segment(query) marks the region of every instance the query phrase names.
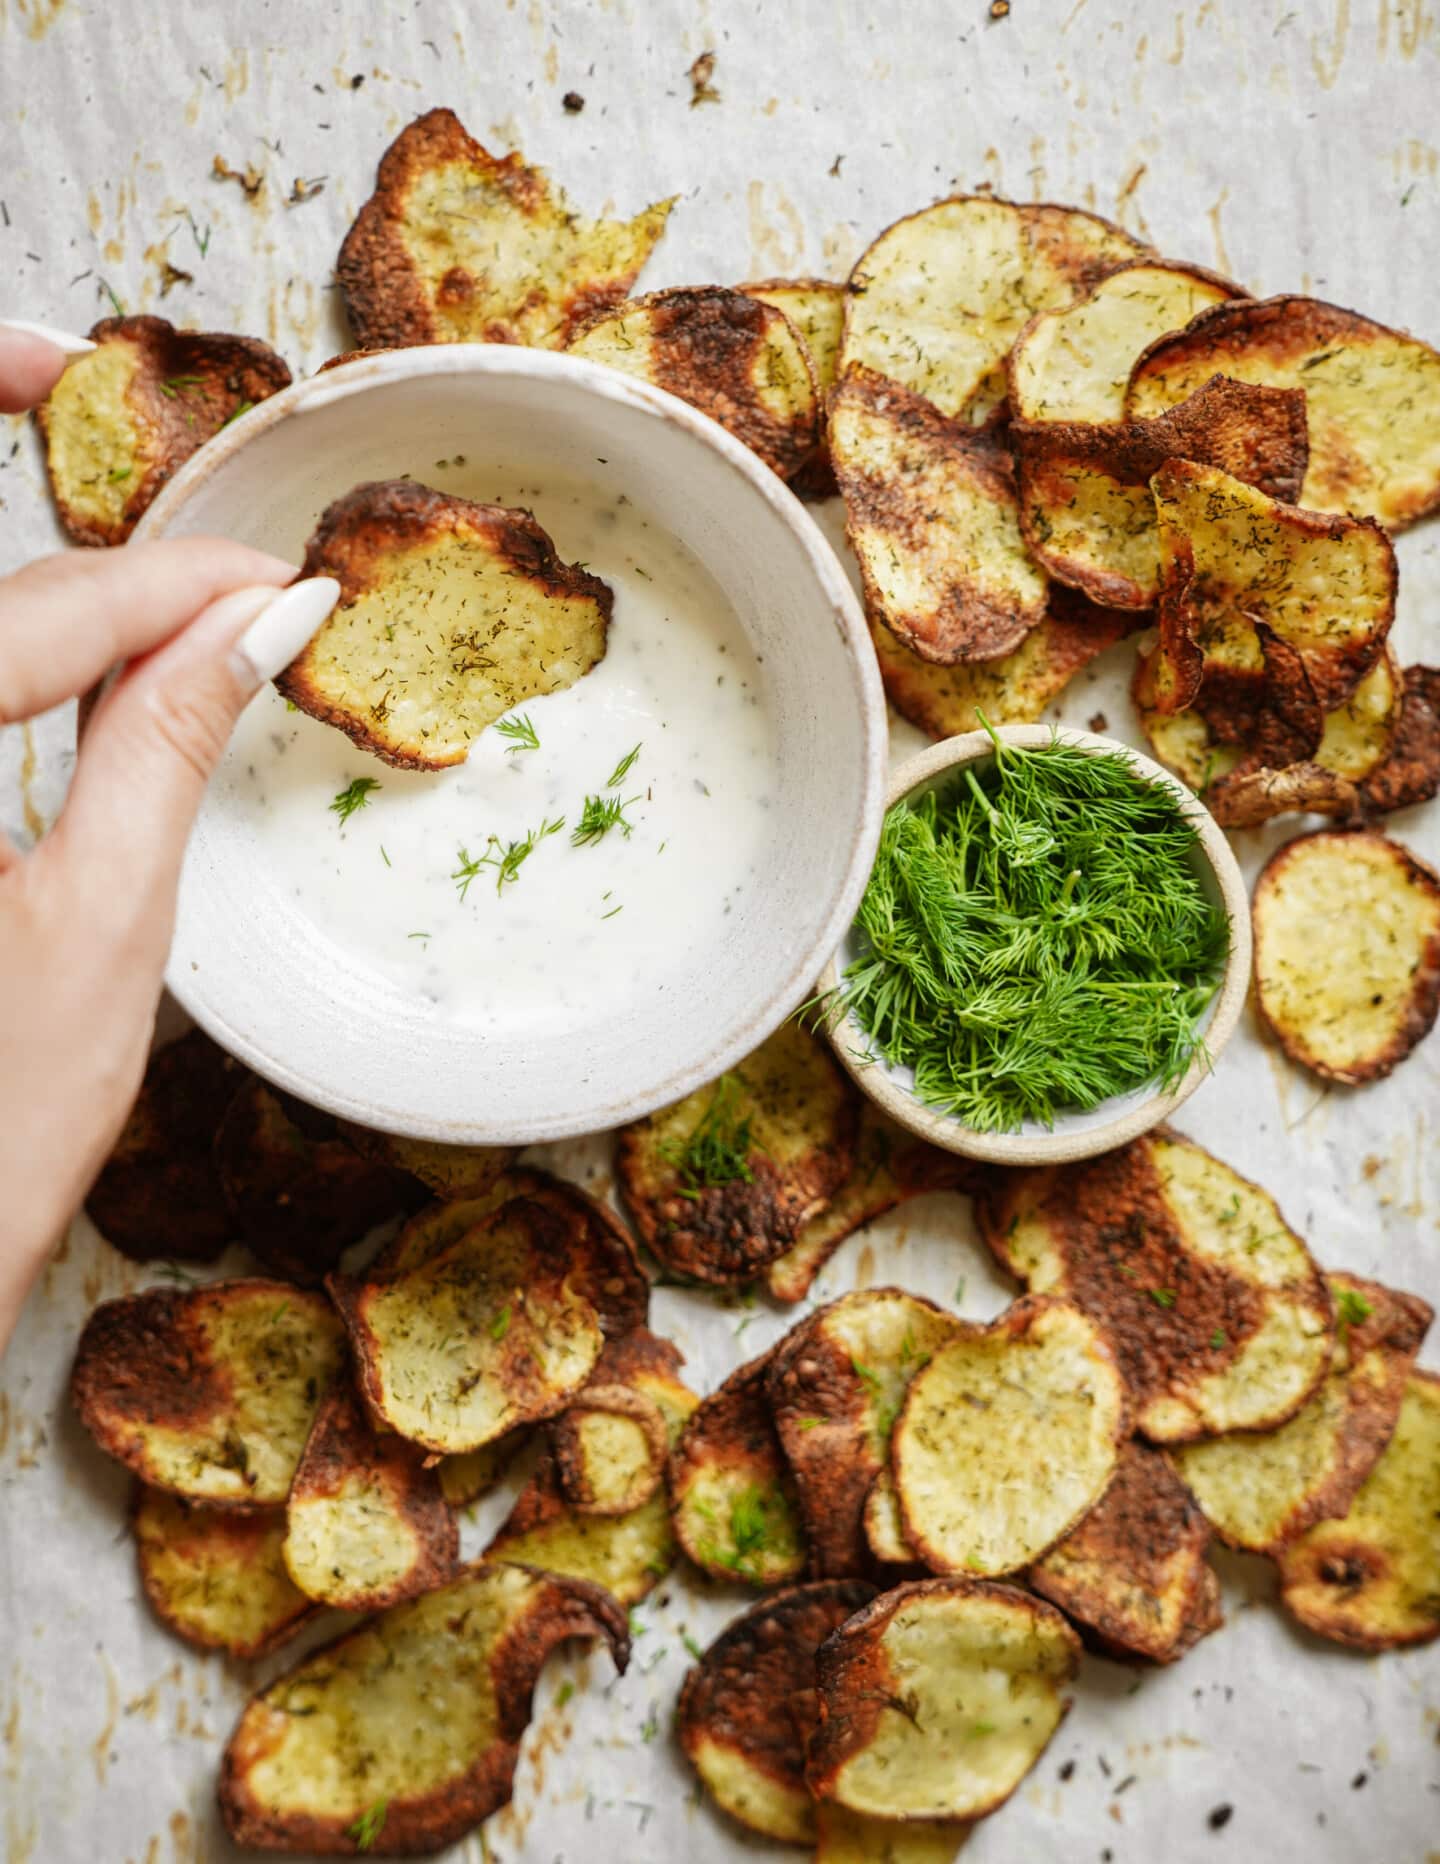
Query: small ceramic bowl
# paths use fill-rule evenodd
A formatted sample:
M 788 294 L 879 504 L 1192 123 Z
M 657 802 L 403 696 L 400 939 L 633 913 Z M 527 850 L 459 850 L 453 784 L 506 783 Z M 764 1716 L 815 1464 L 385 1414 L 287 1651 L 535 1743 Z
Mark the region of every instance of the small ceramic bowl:
M 311 1102 L 381 1130 L 457 1143 L 527 1143 L 601 1130 L 658 1108 L 720 1074 L 755 1047 L 812 991 L 814 978 L 854 914 L 878 840 L 886 750 L 885 706 L 862 614 L 844 572 L 803 506 L 747 448 L 688 404 L 621 373 L 554 353 L 502 345 L 451 345 L 380 353 L 292 386 L 216 436 L 162 491 L 138 531 L 143 537 L 221 534 L 298 560 L 326 504 L 361 481 L 410 475 L 423 481 L 441 456 L 464 455 L 479 474 L 554 473 L 621 492 L 689 550 L 718 585 L 762 662 L 777 744 L 775 802 L 746 902 L 668 968 L 664 987 L 617 991 L 581 1025 L 505 1034 L 448 1020 L 422 999 L 409 1000 L 315 929 L 275 883 L 244 820 L 207 801 L 187 850 L 167 983 L 198 1023 L 262 1075 Z
M 1031 1122 L 1011 1133 L 978 1133 L 953 1116 L 923 1105 L 914 1097 L 909 1071 L 869 1060 L 869 1039 L 852 1018 L 841 1017 L 830 1034 L 841 1062 L 871 1100 L 898 1123 L 935 1146 L 962 1155 L 1013 1166 L 1051 1165 L 1090 1157 L 1123 1144 L 1166 1120 L 1209 1076 L 1235 1028 L 1247 992 L 1251 968 L 1251 935 L 1247 895 L 1241 872 L 1223 832 L 1195 797 L 1159 764 L 1118 741 L 1059 726 L 1058 737 L 1090 755 L 1124 751 L 1139 777 L 1171 791 L 1198 830 L 1197 859 L 1203 885 L 1227 913 L 1231 943 L 1224 973 L 1202 1023 L 1208 1057 L 1198 1055 L 1181 1081 L 1168 1093 L 1148 1086 L 1109 1100 L 1091 1111 L 1060 1114 L 1053 1129 Z M 989 762 L 995 750 L 989 733 L 979 730 L 942 741 L 900 764 L 891 777 L 884 807 L 940 786 L 967 765 Z M 996 734 L 1004 746 L 1041 747 L 1053 741 L 1049 725 L 1001 726 Z M 854 925 L 820 981 L 822 992 L 834 989 L 856 949 Z

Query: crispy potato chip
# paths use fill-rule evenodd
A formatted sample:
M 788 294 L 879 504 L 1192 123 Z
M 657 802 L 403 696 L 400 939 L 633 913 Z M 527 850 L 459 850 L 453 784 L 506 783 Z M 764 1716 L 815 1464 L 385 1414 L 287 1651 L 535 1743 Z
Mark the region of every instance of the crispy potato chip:
M 480 1199 L 512 1169 L 521 1148 L 454 1145 L 381 1133 L 353 1122 L 339 1120 L 339 1132 L 361 1156 L 409 1174 L 420 1181 L 433 1196 L 446 1201 Z
M 1271 856 L 1256 883 L 1252 900 L 1256 1001 L 1261 1016 L 1289 1057 L 1327 1080 L 1356 1086 L 1389 1074 L 1431 1030 L 1440 1006 L 1440 876 L 1403 846 L 1376 832 L 1323 831 L 1287 842 Z
M 1158 338 L 1183 328 L 1199 311 L 1211 305 L 1247 295 L 1239 286 L 1201 268 L 1169 261 L 1143 260 L 1111 270 L 1080 300 L 1038 313 L 1019 333 L 1005 362 L 1010 410 L 1018 420 L 1107 423 L 1124 421 L 1126 392 L 1135 359 Z
M 643 1242 L 672 1270 L 711 1283 L 743 1282 L 788 1248 L 803 1226 L 826 1207 L 851 1170 L 859 1099 L 824 1042 L 790 1019 L 722 1079 L 620 1130 L 616 1154 L 616 1175 Z
M 1081 297 L 1107 272 L 1148 250 L 1112 223 L 1074 208 L 1044 204 L 1022 204 L 976 196 L 956 196 L 901 219 L 881 233 L 854 266 L 839 361 L 840 375 L 857 363 L 887 376 L 932 402 L 942 413 L 974 422 L 984 418 L 1005 397 L 1004 359 L 1030 316 Z
M 1420 1297 L 1393 1292 L 1376 1283 L 1339 1273 L 1328 1276 L 1339 1316 L 1332 1368 L 1316 1395 L 1290 1420 L 1271 1432 L 1237 1432 L 1178 1448 L 1175 1465 L 1211 1525 L 1228 1545 L 1273 1556 L 1315 1521 L 1343 1514 L 1384 1448 L 1395 1424 L 1408 1379 L 1434 1312 Z
M 264 1656 L 295 1634 L 317 1609 L 290 1579 L 280 1552 L 285 1532 L 284 1513 L 277 1509 L 250 1513 L 192 1505 L 173 1496 L 137 1483 L 130 1516 L 143 1588 L 154 1612 L 167 1628 L 192 1645 L 245 1658 Z
M 766 1388 L 773 1350 L 737 1369 L 697 1407 L 680 1436 L 671 1465 L 673 1527 L 680 1546 L 694 1564 L 713 1577 L 769 1586 L 791 1583 L 805 1572 L 807 1553 L 795 1484 L 778 1439 Z
M 1079 588 L 1095 602 L 1122 609 L 1150 608 L 1159 596 L 1163 551 L 1150 480 L 1172 458 L 1188 459 L 1218 468 L 1276 498 L 1294 498 L 1303 479 L 1307 452 L 1304 397 L 1301 391 L 1258 388 L 1215 377 L 1184 402 L 1154 419 L 1095 424 L 1064 421 L 1012 422 L 1009 432 L 1016 458 L 1021 529 L 1031 555 L 1054 579 Z
M 970 1825 L 918 1820 L 896 1821 L 867 1817 L 830 1802 L 820 1802 L 814 1807 L 817 1831 L 814 1864 L 951 1864 L 967 1838 Z
M 604 1638 L 620 1671 L 628 1662 L 629 1638 L 623 1614 L 599 1588 L 507 1566 L 495 1567 L 476 1562 L 443 1586 L 385 1611 L 312 1653 L 250 1700 L 227 1745 L 221 1766 L 219 1801 L 226 1830 L 239 1845 L 265 1850 L 404 1856 L 440 1851 L 509 1801 L 521 1740 L 531 1717 L 534 1684 L 553 1649 L 572 1638 Z
M 867 1100 L 862 1104 L 851 1172 L 826 1209 L 803 1226 L 791 1248 L 768 1264 L 765 1272 L 767 1289 L 774 1298 L 790 1303 L 803 1299 L 826 1262 L 849 1236 L 903 1201 L 932 1191 L 969 1188 L 974 1179 L 974 1167 L 967 1161 L 916 1139 Z
M 359 1387 L 373 1416 L 401 1435 L 434 1451 L 451 1454 L 480 1448 L 521 1424 L 557 1414 L 588 1378 L 601 1352 L 603 1337 L 595 1309 L 581 1289 L 580 1233 L 560 1215 L 533 1198 L 513 1199 L 422 1265 L 382 1282 L 334 1275 L 328 1284 L 351 1338 Z
M 325 1297 L 270 1280 L 240 1279 L 187 1290 L 163 1287 L 105 1302 L 92 1312 L 81 1335 L 71 1375 L 71 1395 L 81 1420 L 100 1447 L 153 1487 L 210 1503 L 274 1506 L 284 1502 L 322 1394 L 346 1361 L 343 1328 Z
M 1153 706 L 1164 713 L 1192 702 L 1207 670 L 1260 670 L 1262 661 L 1257 622 L 1299 650 L 1316 697 L 1327 712 L 1341 705 L 1381 655 L 1393 619 L 1397 578 L 1393 546 L 1374 522 L 1319 514 L 1281 503 L 1213 466 L 1172 458 L 1151 479 L 1159 522 L 1161 569 L 1158 611 L 1160 638 L 1152 680 Z
M 920 395 L 858 364 L 850 365 L 830 399 L 830 446 L 835 475 L 846 506 L 846 536 L 859 565 L 867 615 L 925 661 L 943 664 L 993 659 L 1011 653 L 1044 618 L 1047 578 L 1026 552 L 1009 452 L 991 429 L 976 430 L 944 416 Z
M 311 1599 L 340 1609 L 360 1612 L 381 1609 L 444 1582 L 457 1562 L 459 1546 L 455 1517 L 443 1496 L 436 1471 L 424 1465 L 421 1453 L 398 1437 L 374 1432 L 347 1380 L 335 1384 L 322 1400 L 294 1478 L 287 1503 L 284 1563 L 294 1583 Z
M 511 1561 L 596 1582 L 627 1607 L 639 1603 L 669 1571 L 677 1552 L 668 1499 L 662 1488 L 629 1514 L 612 1517 L 580 1513 L 566 1500 L 553 1452 L 548 1447 L 485 1554 L 490 1560 Z M 652 1399 L 663 1414 L 672 1447 L 698 1401 L 677 1376 L 682 1357 L 671 1343 L 640 1328 L 628 1337 L 608 1344 L 595 1371 L 595 1383 L 626 1385 Z
M 479 1196 L 430 1202 L 413 1214 L 392 1239 L 378 1250 L 365 1271 L 367 1279 L 377 1281 L 391 1280 L 423 1266 L 516 1197 L 530 1197 L 558 1182 L 545 1172 L 523 1167 L 505 1173 Z
M 1124 1383 L 1104 1331 L 1077 1306 L 1045 1296 L 1026 1296 L 989 1325 L 958 1321 L 911 1382 L 894 1429 L 891 1459 L 904 1539 L 933 1571 L 998 1577 L 1027 1567 L 1064 1535 L 1100 1498 L 1114 1470 L 1127 1425 Z
M 390 145 L 379 163 L 375 192 L 360 210 L 341 247 L 335 269 L 358 348 L 373 349 L 459 341 L 510 342 L 559 349 L 585 318 L 624 298 L 664 229 L 672 201 L 657 202 L 630 221 L 585 220 L 539 170 L 525 165 L 518 151 L 497 159 L 470 136 L 452 111 L 439 107 L 413 120 Z
M 1440 669 L 1418 665 L 1407 668 L 1403 676 L 1403 694 L 1398 725 L 1386 761 L 1365 778 L 1360 791 L 1362 810 L 1369 814 L 1385 813 L 1432 799 L 1440 790 Z
M 86 1213 L 110 1245 L 135 1260 L 209 1261 L 217 1257 L 235 1232 L 213 1156 L 215 1134 L 229 1103 L 246 1077 L 245 1070 L 197 1028 L 151 1055 L 141 1089 L 118 1140 L 86 1199 Z
M 622 1384 L 601 1385 L 590 1382 L 552 1426 L 551 1439 L 561 1489 L 576 1513 L 609 1516 L 628 1514 L 650 1499 L 662 1485 L 669 1456 L 669 1443 L 665 1417 L 652 1397 Z
M 465 761 L 471 743 L 487 726 L 522 700 L 571 687 L 604 657 L 613 598 L 610 587 L 584 569 L 561 562 L 548 535 L 528 512 L 477 503 L 405 480 L 360 484 L 327 507 L 308 543 L 301 576 L 332 576 L 342 584 L 339 606 L 274 683 L 285 698 L 391 765 L 436 770 Z
M 458 1511 L 467 1508 L 493 1489 L 513 1458 L 527 1440 L 529 1433 L 525 1427 L 519 1427 L 507 1435 L 475 1450 L 441 1458 L 435 1466 L 442 1493 L 450 1507 Z
M 282 358 L 257 338 L 179 330 L 158 316 L 123 316 L 102 320 L 89 333 L 97 348 L 73 359 L 35 415 L 45 444 L 48 475 L 61 523 L 75 543 L 100 546 L 123 544 L 167 480 L 208 440 L 238 414 L 291 384 L 291 373 Z
M 1123 1373 L 1137 1427 L 1155 1442 L 1179 1442 L 1238 1428 L 1272 1428 L 1294 1415 L 1326 1375 L 1333 1342 L 1332 1304 L 1322 1275 L 1270 1196 L 1187 1139 L 1162 1129 L 1094 1159 L 1058 1168 L 1005 1173 L 992 1194 L 976 1202 L 981 1231 L 999 1260 L 1031 1290 L 1072 1300 L 1106 1329 Z
M 777 279 L 738 287 L 744 294 L 770 304 L 784 313 L 796 327 L 805 343 L 820 404 L 822 438 L 815 451 L 790 479 L 791 488 L 804 499 L 821 499 L 836 495 L 837 489 L 823 432 L 825 421 L 824 405 L 836 381 L 838 353 L 842 334 L 847 294 L 845 286 L 819 278 L 789 280 Z
M 771 304 L 728 288 L 714 286 L 657 292 L 618 307 L 592 320 L 567 343 L 570 354 L 640 377 L 686 401 L 721 424 L 783 478 L 790 478 L 810 461 L 821 439 L 822 412 L 804 338 L 786 315 Z
M 1168 1663 L 1182 1655 L 1200 1635 L 1219 1627 L 1218 1584 L 1206 1560 L 1211 1529 L 1164 1453 L 1135 1439 L 1123 1447 L 1111 1482 L 1099 1502 L 1028 1574 L 1028 1583 L 1080 1625 L 1106 1653 Z
M 783 1843 L 807 1844 L 815 1837 L 814 1804 L 805 1778 L 805 1736 L 792 1707 L 795 1698 L 815 1691 L 815 1652 L 830 1634 L 874 1597 L 874 1588 L 863 1582 L 830 1580 L 789 1588 L 753 1606 L 719 1635 L 684 1679 L 676 1714 L 680 1744 L 714 1803 L 746 1828 Z
M 1064 1690 L 1074 1676 L 1081 1648 L 1077 1636 L 1054 1607 L 1010 1587 L 977 1581 L 936 1579 L 902 1584 L 853 1616 L 822 1645 L 816 1660 L 820 1723 L 810 1741 L 808 1779 L 815 1796 L 871 1816 L 900 1819 L 975 1819 L 1001 1805 L 1038 1759 L 1069 1706 Z
M 1257 301 L 1236 301 L 1201 312 L 1185 329 L 1159 339 L 1136 362 L 1127 395 L 1127 414 L 1150 415 L 1182 399 L 1217 371 L 1237 380 L 1305 390 L 1311 455 L 1303 489 L 1296 502 L 1312 510 L 1375 518 L 1392 532 L 1403 528 L 1440 506 L 1440 353 L 1418 340 L 1340 308 L 1296 295 Z
M 891 1469 L 886 1466 L 876 1475 L 866 1499 L 863 1518 L 865 1536 L 873 1556 L 883 1564 L 909 1566 L 922 1564 L 906 1536 L 903 1519 Z
M 232 1227 L 267 1269 L 303 1285 L 319 1284 L 347 1247 L 415 1201 L 416 1186 L 408 1175 L 366 1160 L 341 1138 L 331 1117 L 248 1076 L 231 1099 L 215 1138 L 215 1160 L 233 1220 Z
M 1440 1635 L 1440 1374 L 1414 1370 L 1407 1381 L 1393 1434 L 1342 1518 L 1320 1521 L 1282 1551 L 1278 1559 L 1282 1603 L 1300 1623 L 1319 1636 L 1370 1652 L 1429 1642 Z
M 774 1357 L 768 1375 L 769 1398 L 780 1443 L 794 1475 L 814 1574 L 825 1578 L 866 1572 L 871 1564 L 864 1526 L 865 1503 L 876 1476 L 888 1465 L 891 1432 L 910 1381 L 962 1324 L 931 1302 L 895 1289 L 858 1290 L 817 1310 L 789 1333 Z

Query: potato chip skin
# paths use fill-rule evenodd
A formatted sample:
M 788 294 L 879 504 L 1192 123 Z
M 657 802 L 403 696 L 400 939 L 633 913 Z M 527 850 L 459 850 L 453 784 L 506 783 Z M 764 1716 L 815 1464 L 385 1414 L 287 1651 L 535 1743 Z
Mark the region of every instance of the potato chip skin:
M 281 1550 L 285 1529 L 284 1513 L 278 1508 L 248 1512 L 197 1505 L 137 1482 L 129 1513 L 141 1580 L 151 1609 L 172 1633 L 201 1650 L 218 1649 L 241 1659 L 267 1655 L 297 1633 L 318 1608 L 295 1586 L 286 1569 Z
M 838 494 L 829 454 L 826 431 L 825 404 L 834 385 L 847 296 L 845 285 L 814 277 L 791 279 L 772 279 L 737 287 L 746 295 L 767 302 L 787 316 L 800 334 L 808 354 L 820 406 L 822 435 L 813 453 L 789 479 L 790 488 L 805 501 L 819 501 Z
M 1404 670 L 1404 698 L 1394 740 L 1387 759 L 1360 786 L 1360 807 L 1365 814 L 1381 814 L 1430 800 L 1440 791 L 1440 669 L 1416 664 Z

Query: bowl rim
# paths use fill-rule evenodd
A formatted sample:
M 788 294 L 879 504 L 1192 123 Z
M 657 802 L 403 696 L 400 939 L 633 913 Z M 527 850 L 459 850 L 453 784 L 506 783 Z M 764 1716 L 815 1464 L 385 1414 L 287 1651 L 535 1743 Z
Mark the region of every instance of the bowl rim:
M 1036 749 L 1057 739 L 1093 756 L 1122 751 L 1143 780 L 1169 790 L 1196 828 L 1200 850 L 1213 875 L 1229 922 L 1230 947 L 1205 1031 L 1208 1056 L 1196 1054 L 1182 1079 L 1169 1092 L 1157 1092 L 1109 1120 L 1077 1130 L 1061 1113 L 1051 1134 L 979 1133 L 953 1117 L 921 1104 L 882 1067 L 868 1060 L 868 1040 L 850 1015 L 829 1019 L 828 1032 L 837 1056 L 862 1092 L 897 1123 L 941 1150 L 1010 1167 L 1056 1165 L 1088 1158 L 1122 1145 L 1164 1122 L 1216 1071 L 1221 1053 L 1234 1033 L 1250 985 L 1252 942 L 1248 893 L 1236 856 L 1218 823 L 1196 796 L 1172 773 L 1128 743 L 1061 724 L 1025 724 L 975 730 L 940 741 L 905 760 L 890 774 L 884 810 L 945 774 L 993 756 L 996 744 Z M 841 981 L 836 951 L 820 980 L 822 993 L 835 989 Z
M 188 953 L 173 942 L 164 974 L 167 988 L 200 1027 L 262 1077 L 322 1108 L 391 1133 L 469 1145 L 542 1143 L 597 1133 L 654 1112 L 720 1076 L 754 1050 L 813 991 L 815 976 L 853 919 L 878 845 L 888 753 L 888 724 L 882 686 L 859 599 L 836 553 L 808 510 L 775 472 L 711 417 L 660 388 L 602 365 L 556 352 L 506 344 L 462 343 L 374 352 L 292 383 L 213 436 L 164 486 L 135 528 L 137 541 L 163 536 L 198 491 L 245 448 L 295 418 L 338 401 L 418 378 L 457 375 L 501 376 L 539 383 L 562 381 L 594 397 L 659 419 L 717 455 L 752 498 L 761 498 L 797 542 L 819 600 L 828 610 L 841 640 L 855 691 L 861 801 L 849 828 L 829 908 L 804 944 L 777 938 L 777 978 L 733 1023 L 723 1041 L 713 1042 L 686 1067 L 672 1068 L 654 1088 L 600 1101 L 578 1114 L 557 1113 L 519 1126 L 508 1116 L 500 1090 L 486 1113 L 437 1120 L 315 1078 L 315 1070 L 273 1056 L 208 1002 L 209 966 L 202 990 Z

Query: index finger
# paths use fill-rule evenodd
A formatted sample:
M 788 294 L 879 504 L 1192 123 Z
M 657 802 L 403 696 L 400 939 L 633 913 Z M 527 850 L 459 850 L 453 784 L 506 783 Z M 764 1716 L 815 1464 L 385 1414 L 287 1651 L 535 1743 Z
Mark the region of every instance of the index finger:
M 59 379 L 70 359 L 65 350 L 34 333 L 0 325 L 0 413 L 16 413 L 30 409 L 46 397 Z
M 214 599 L 235 589 L 263 584 L 282 586 L 296 577 L 295 565 L 225 539 L 187 538 L 131 544 L 108 552 L 75 552 L 38 560 L 0 583 L 0 725 L 25 719 L 87 689 L 117 663 L 135 658 L 169 639 Z

